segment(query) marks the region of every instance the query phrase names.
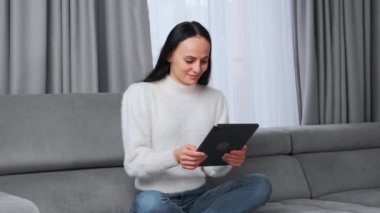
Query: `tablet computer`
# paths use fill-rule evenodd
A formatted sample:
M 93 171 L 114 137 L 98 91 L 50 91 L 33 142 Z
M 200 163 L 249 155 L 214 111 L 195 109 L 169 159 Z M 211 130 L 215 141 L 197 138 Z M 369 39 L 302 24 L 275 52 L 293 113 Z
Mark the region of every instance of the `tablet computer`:
M 212 128 L 204 140 L 198 148 L 198 151 L 204 152 L 208 156 L 205 161 L 200 164 L 200 166 L 212 166 L 227 165 L 227 163 L 222 160 L 222 156 L 227 153 L 233 150 L 239 150 L 247 143 L 250 138 L 258 128 L 260 126 L 257 124 L 217 124 Z

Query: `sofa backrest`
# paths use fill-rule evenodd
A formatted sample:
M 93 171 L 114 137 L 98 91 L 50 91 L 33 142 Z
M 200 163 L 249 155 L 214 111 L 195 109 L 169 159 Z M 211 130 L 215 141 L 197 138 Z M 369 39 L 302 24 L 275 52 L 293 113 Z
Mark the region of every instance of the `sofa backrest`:
M 380 153 L 380 123 L 358 123 L 356 124 L 323 125 L 315 126 L 305 126 L 294 128 L 287 128 L 290 134 L 292 139 L 293 154 L 300 162 L 308 181 L 312 197 L 317 197 L 331 193 L 349 190 L 374 187 L 380 187 L 380 163 L 379 159 Z
M 20 95 L 0 96 L 0 175 L 30 172 L 36 172 L 56 170 L 122 166 L 123 152 L 120 125 L 120 112 L 121 94 L 71 94 L 67 95 Z
M 272 192 L 270 200 L 273 201 L 285 199 L 306 198 L 310 198 L 310 192 L 304 175 L 301 167 L 297 159 L 290 155 L 291 153 L 291 143 L 289 134 L 279 128 L 259 128 L 248 143 L 247 157 L 246 161 L 242 167 L 233 169 L 227 176 L 220 178 L 210 178 L 208 181 L 211 186 L 217 185 L 229 180 L 235 179 L 248 174 L 255 173 L 261 173 L 268 176 L 272 185 Z

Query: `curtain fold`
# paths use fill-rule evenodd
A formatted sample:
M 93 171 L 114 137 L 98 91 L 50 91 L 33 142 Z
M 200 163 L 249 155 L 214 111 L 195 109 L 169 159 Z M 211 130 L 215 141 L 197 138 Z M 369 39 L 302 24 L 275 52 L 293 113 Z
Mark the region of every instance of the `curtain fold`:
M 298 92 L 299 116 L 301 124 L 323 124 L 334 123 L 367 122 L 376 120 L 375 116 L 379 109 L 379 105 L 374 102 L 379 93 L 379 80 L 376 76 L 379 71 L 378 62 L 378 51 L 374 45 L 379 39 L 374 33 L 374 24 L 379 23 L 373 16 L 380 8 L 375 7 L 375 1 L 367 0 L 360 1 L 352 0 L 338 0 L 334 1 L 324 0 L 293 0 L 293 29 L 297 88 Z
M 31 1 L 15 0 L 0 0 L 0 31 L 0 94 L 32 94 L 55 93 L 86 93 L 109 92 L 122 92 L 131 83 L 142 79 L 152 68 L 152 62 L 149 29 L 149 18 L 146 0 L 115 0 L 111 1 L 101 0 L 86 0 L 82 1 L 68 0 L 35 0 Z
M 13 93 L 17 94 L 25 92 L 29 90 L 36 91 L 42 91 L 45 87 L 45 82 L 36 81 L 31 79 L 45 79 L 46 61 L 46 12 L 46 1 L 39 0 L 35 1 L 19 1 L 9 0 L 10 7 L 9 16 L 9 29 L 3 32 L 9 31 L 9 53 L 4 53 L 9 55 L 9 90 Z
M 374 83 L 372 90 L 378 92 L 373 92 L 371 98 L 373 106 L 371 110 L 372 118 L 373 121 L 380 121 L 380 65 L 380 28 L 380 13 L 377 11 L 380 11 L 380 1 L 372 1 L 371 8 L 378 12 L 371 13 L 370 19 L 374 21 L 371 21 L 371 34 L 373 35 L 371 41 L 371 68 L 374 72 L 371 72 L 371 78 Z
M 9 85 L 10 74 L 7 70 L 11 69 L 10 68 L 10 54 L 9 56 L 10 49 L 9 39 L 10 37 L 9 25 L 10 27 L 9 20 L 9 15 L 10 5 L 8 1 L 9 0 L 0 0 L 0 94 L 4 94 L 8 91 Z

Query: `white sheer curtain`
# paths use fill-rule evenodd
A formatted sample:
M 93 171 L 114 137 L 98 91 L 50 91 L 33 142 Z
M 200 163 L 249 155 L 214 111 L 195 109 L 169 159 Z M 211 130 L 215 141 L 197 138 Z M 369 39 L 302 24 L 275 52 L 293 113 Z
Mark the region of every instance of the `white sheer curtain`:
M 210 31 L 213 42 L 213 51 L 212 55 L 213 65 L 211 85 L 224 93 L 227 99 L 229 108 L 229 119 L 231 123 L 239 123 L 256 122 L 263 126 L 279 126 L 298 125 L 298 115 L 295 82 L 294 65 L 292 43 L 290 7 L 290 0 L 186 0 L 182 1 L 174 0 L 148 0 L 151 32 L 153 60 L 155 64 L 162 45 L 170 29 L 179 22 L 195 20 L 203 24 Z

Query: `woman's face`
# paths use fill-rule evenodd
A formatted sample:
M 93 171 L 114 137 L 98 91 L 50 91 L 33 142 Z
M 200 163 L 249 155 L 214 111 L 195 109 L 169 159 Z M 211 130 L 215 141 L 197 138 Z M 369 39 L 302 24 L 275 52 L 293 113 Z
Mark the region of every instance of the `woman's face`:
M 186 39 L 178 44 L 176 48 L 172 53 L 168 60 L 170 64 L 170 77 L 182 84 L 188 85 L 192 85 L 197 83 L 202 74 L 207 70 L 210 51 L 210 45 L 208 41 L 203 37 L 199 36 L 195 36 Z

